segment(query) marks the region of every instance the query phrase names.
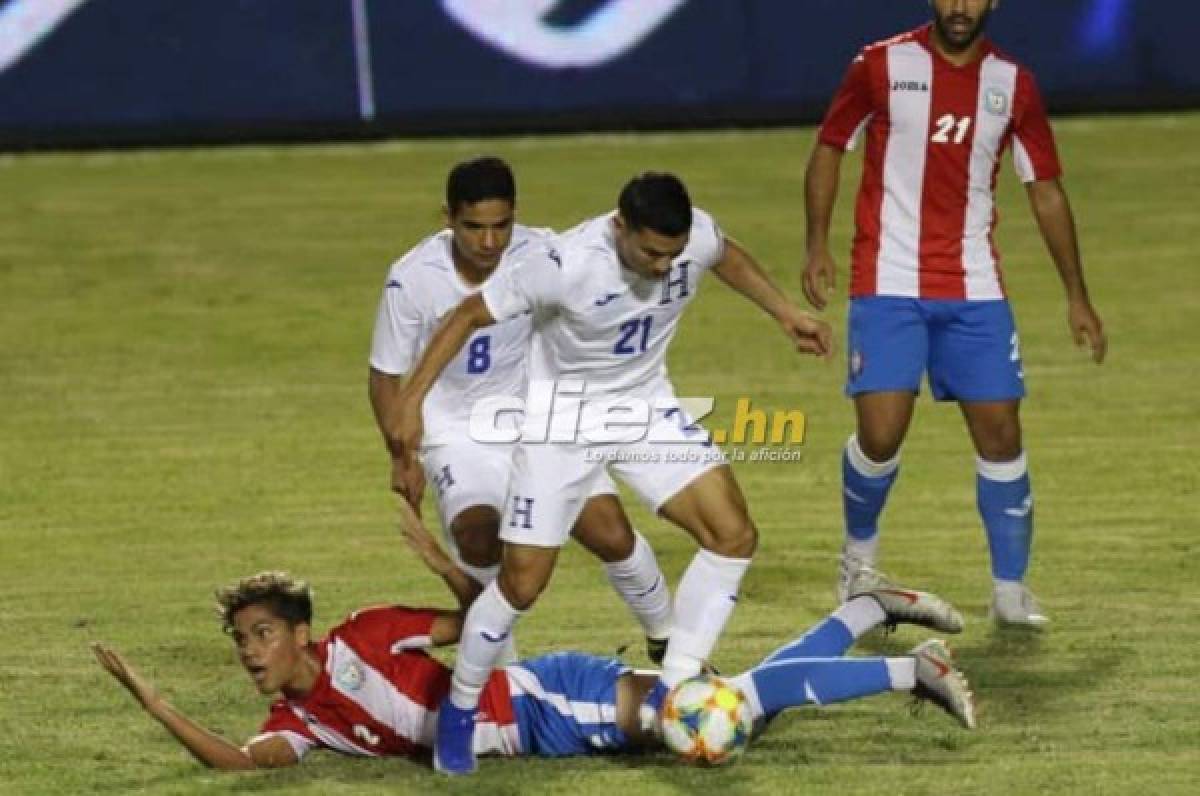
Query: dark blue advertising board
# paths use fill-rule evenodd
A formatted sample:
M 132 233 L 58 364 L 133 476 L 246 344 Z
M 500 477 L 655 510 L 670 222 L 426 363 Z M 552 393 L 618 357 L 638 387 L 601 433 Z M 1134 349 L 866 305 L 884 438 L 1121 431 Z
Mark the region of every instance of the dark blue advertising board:
M 369 136 L 424 132 L 607 128 L 811 121 L 819 116 L 849 61 L 862 45 L 924 23 L 930 11 L 920 0 L 318 0 L 0 0 L 0 145 L 10 147 Z M 999 46 L 1034 68 L 1053 110 L 1190 106 L 1200 100 L 1200 62 L 1190 56 L 1190 39 L 1200 27 L 1200 5 L 1190 0 L 1003 0 L 990 23 Z

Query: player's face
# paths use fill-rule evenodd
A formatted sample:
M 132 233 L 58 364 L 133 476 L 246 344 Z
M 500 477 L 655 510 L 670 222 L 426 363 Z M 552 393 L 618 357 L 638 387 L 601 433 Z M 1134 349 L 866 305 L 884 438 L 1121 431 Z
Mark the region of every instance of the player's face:
M 515 209 L 513 203 L 503 199 L 486 199 L 475 203 L 462 203 L 456 208 L 446 210 L 447 224 L 452 231 L 456 260 L 478 270 L 489 271 L 497 266 L 511 241 L 515 216 Z
M 660 279 L 669 273 L 673 261 L 682 253 L 688 242 L 689 237 L 686 233 L 679 236 L 669 236 L 647 228 L 634 230 L 617 214 L 613 222 L 615 244 L 620 261 L 626 267 L 645 278 Z
M 233 616 L 232 636 L 240 662 L 250 675 L 260 693 L 271 694 L 292 683 L 303 670 L 305 652 L 309 639 L 309 626 L 305 624 L 291 625 L 286 621 L 274 615 L 265 605 L 249 605 Z
M 939 38 L 945 47 L 952 52 L 960 52 L 969 48 L 983 32 L 995 0 L 932 0 L 935 27 Z

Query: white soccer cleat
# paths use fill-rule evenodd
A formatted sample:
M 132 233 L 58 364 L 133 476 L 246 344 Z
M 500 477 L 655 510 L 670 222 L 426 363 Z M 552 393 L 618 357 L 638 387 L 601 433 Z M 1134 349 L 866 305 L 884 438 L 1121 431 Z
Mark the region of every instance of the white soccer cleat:
M 872 568 L 874 561 L 849 553 L 844 548 L 841 556 L 837 581 L 835 587 L 835 592 L 839 605 L 845 602 L 860 580 L 871 577 L 872 573 L 877 574 Z
M 945 600 L 934 594 L 905 588 L 894 583 L 884 575 L 875 570 L 862 569 L 851 582 L 849 599 L 866 595 L 876 600 L 886 614 L 886 624 L 893 627 L 900 623 L 912 624 L 933 629 L 941 632 L 958 634 L 963 631 L 964 622 L 961 613 Z
M 916 661 L 915 672 L 916 684 L 911 692 L 917 700 L 930 701 L 945 711 L 967 729 L 976 729 L 974 696 L 964 675 L 955 667 L 953 657 L 945 642 L 939 639 L 931 639 L 913 648 L 910 653 Z
M 1032 592 L 1023 584 L 1017 583 L 1010 585 L 1002 585 L 995 588 L 991 605 L 991 615 L 996 624 L 1043 628 L 1049 624 L 1049 617 L 1044 614 Z

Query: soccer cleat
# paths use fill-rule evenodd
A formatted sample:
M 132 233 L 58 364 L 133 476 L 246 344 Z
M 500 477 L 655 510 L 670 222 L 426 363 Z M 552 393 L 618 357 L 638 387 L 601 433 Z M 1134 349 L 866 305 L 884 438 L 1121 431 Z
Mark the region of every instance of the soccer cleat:
M 1042 611 L 1035 597 L 1024 584 L 1017 583 L 998 587 L 994 591 L 991 606 L 991 614 L 996 624 L 1024 626 L 1034 628 L 1041 628 L 1047 626 L 1050 620 Z
M 961 633 L 964 625 L 963 617 L 951 604 L 934 594 L 904 588 L 892 582 L 884 575 L 875 570 L 861 569 L 850 585 L 849 599 L 865 596 L 875 599 L 887 615 L 885 622 L 890 628 L 901 623 L 917 625 L 948 633 Z
M 464 775 L 473 773 L 476 768 L 476 761 L 473 749 L 474 717 L 474 709 L 462 709 L 455 706 L 447 695 L 442 701 L 439 710 L 433 760 L 434 770 L 451 775 Z
M 669 640 L 665 638 L 655 638 L 648 636 L 646 638 L 646 651 L 648 659 L 656 666 L 660 666 L 664 658 Z
M 931 639 L 913 648 L 910 653 L 916 661 L 915 672 L 916 684 L 911 693 L 918 700 L 931 702 L 944 710 L 967 729 L 974 729 L 976 725 L 974 696 L 964 675 L 955 668 L 953 658 L 945 642 L 939 639 Z
M 860 578 L 865 577 L 864 572 L 873 572 L 872 567 L 873 561 L 861 557 L 848 552 L 844 548 L 840 560 L 839 572 L 835 588 L 836 596 L 839 604 L 844 603 L 848 598 L 854 585 Z

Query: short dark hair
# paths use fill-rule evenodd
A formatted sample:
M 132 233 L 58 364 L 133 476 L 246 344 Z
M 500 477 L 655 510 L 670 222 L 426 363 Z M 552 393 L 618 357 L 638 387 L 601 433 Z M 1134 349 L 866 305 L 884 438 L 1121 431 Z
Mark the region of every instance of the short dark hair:
M 645 172 L 631 179 L 622 190 L 618 199 L 618 209 L 622 218 L 631 229 L 635 231 L 647 228 L 660 234 L 675 237 L 685 234 L 690 230 L 692 222 L 692 204 L 686 188 L 681 180 L 673 174 L 658 172 Z
M 293 627 L 300 623 L 311 624 L 312 614 L 312 590 L 305 581 L 295 579 L 284 571 L 265 571 L 241 579 L 233 584 L 216 591 L 216 607 L 224 631 L 229 632 L 234 626 L 234 617 L 240 611 L 252 605 L 265 605 L 275 617 L 282 619 Z
M 451 170 L 447 178 L 446 189 L 446 206 L 452 214 L 457 212 L 463 204 L 471 204 L 490 199 L 498 199 L 515 202 L 516 192 L 515 181 L 512 170 L 504 160 L 493 156 L 480 156 L 457 164 Z

